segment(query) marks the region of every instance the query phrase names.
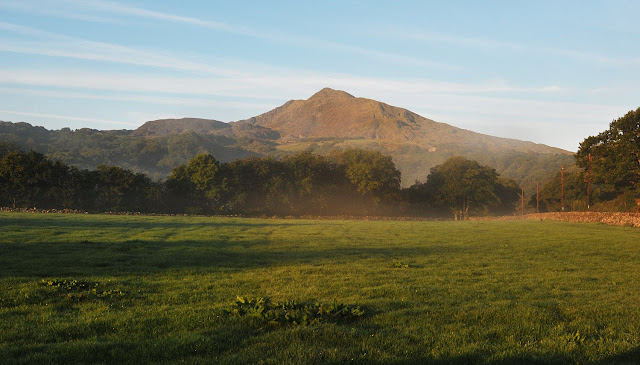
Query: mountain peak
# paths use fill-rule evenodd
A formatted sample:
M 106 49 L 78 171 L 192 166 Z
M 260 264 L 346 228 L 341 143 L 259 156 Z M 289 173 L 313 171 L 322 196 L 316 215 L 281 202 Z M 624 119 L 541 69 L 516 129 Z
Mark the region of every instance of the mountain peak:
M 321 99 L 332 98 L 355 98 L 354 96 L 346 92 L 341 90 L 337 90 L 330 88 L 326 87 L 319 91 L 309 98 L 309 100 L 314 99 L 323 98 Z

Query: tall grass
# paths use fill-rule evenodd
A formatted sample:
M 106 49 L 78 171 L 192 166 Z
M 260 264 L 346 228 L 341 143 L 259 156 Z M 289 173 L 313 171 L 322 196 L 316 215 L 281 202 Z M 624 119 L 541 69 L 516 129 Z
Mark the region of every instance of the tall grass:
M 635 363 L 640 357 L 640 230 L 636 228 L 553 222 L 394 222 L 285 220 L 177 217 L 147 217 L 0 213 L 0 362 L 25 364 L 40 363 L 267 363 L 487 363 Z M 364 308 L 364 316 L 352 322 L 305 325 L 267 325 L 254 317 L 235 317 L 224 313 L 236 296 L 267 297 L 276 302 L 287 300 L 337 302 Z M 97 291 L 48 285 L 51 280 L 80 280 L 96 286 Z

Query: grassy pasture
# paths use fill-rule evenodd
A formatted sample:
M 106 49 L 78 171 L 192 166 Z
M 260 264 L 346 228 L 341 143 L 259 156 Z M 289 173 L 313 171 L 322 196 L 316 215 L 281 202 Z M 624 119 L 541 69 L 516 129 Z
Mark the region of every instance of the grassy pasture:
M 640 228 L 544 221 L 438 222 L 285 220 L 179 217 L 147 217 L 0 213 L 0 363 L 17 364 L 52 363 L 282 363 L 505 364 L 638 363 L 640 356 Z M 354 322 L 271 326 L 251 317 L 230 317 L 223 312 L 237 295 L 301 301 L 339 302 L 363 307 L 365 315 Z M 39 284 L 43 280 L 78 280 L 99 284 L 97 293 L 68 290 Z

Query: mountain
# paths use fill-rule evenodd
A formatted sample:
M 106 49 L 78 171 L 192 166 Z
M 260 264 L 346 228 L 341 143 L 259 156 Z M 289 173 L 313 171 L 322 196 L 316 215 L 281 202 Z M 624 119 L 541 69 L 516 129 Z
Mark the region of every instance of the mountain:
M 458 128 L 431 120 L 407 110 L 370 99 L 357 98 L 343 91 L 325 88 L 306 100 L 292 100 L 273 110 L 253 118 L 236 123 L 254 125 L 271 129 L 280 133 L 280 143 L 298 142 L 319 139 L 363 139 L 402 144 L 412 144 L 428 150 L 432 150 L 442 146 L 446 148 L 481 148 L 499 152 L 509 150 L 523 152 L 568 154 L 569 152 L 545 145 L 511 139 L 490 136 Z
M 540 144 L 485 135 L 431 120 L 407 110 L 369 99 L 355 97 L 343 91 L 324 88 L 306 100 L 291 100 L 279 107 L 250 119 L 227 123 L 211 119 L 188 118 L 148 121 L 135 130 L 102 131 L 85 128 L 73 131 L 67 128 L 51 131 L 24 123 L 0 122 L 0 141 L 7 141 L 25 149 L 32 149 L 83 168 L 94 168 L 101 163 L 119 165 L 136 171 L 145 172 L 156 178 L 165 178 L 174 167 L 187 161 L 197 153 L 208 152 L 224 162 L 253 155 L 261 156 L 270 155 L 277 157 L 299 151 L 310 150 L 322 155 L 349 148 L 373 149 L 391 155 L 402 174 L 403 186 L 409 186 L 416 180 L 425 180 L 430 168 L 455 155 L 461 155 L 493 167 L 502 175 L 514 179 L 529 189 L 535 188 L 535 182 L 548 180 L 562 165 L 573 166 L 574 160 L 570 152 Z

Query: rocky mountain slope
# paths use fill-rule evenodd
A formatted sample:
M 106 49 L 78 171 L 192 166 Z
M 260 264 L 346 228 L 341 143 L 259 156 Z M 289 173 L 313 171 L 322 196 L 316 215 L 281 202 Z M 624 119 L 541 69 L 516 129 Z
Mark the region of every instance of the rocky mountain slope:
M 542 153 L 554 153 L 567 154 L 567 151 L 545 145 L 511 139 L 490 136 L 454 127 L 450 125 L 433 121 L 407 110 L 370 99 L 357 98 L 343 91 L 325 88 L 306 100 L 292 100 L 273 110 L 247 120 L 235 122 L 239 125 L 249 124 L 264 127 L 276 131 L 280 134 L 279 143 L 297 142 L 318 139 L 362 139 L 382 141 L 392 143 L 416 145 L 423 149 L 432 150 L 442 146 L 446 148 L 481 148 L 499 152 L 510 151 Z

